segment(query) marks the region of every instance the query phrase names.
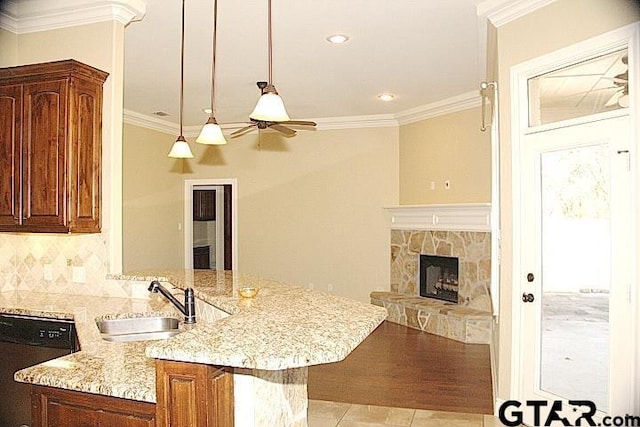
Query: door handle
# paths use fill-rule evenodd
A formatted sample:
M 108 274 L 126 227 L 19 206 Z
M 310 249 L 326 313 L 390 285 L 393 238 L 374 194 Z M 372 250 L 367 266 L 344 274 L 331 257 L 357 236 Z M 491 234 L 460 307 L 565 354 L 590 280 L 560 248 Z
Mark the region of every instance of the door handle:
M 522 296 L 522 301 L 526 303 L 530 303 L 534 301 L 535 299 L 534 295 L 530 293 L 523 293 Z

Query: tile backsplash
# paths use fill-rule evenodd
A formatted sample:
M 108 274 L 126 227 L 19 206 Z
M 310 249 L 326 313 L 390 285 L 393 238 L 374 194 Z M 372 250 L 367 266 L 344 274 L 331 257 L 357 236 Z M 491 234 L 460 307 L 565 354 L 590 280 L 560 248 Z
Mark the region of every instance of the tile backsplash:
M 109 268 L 109 248 L 108 235 L 104 233 L 94 234 L 44 234 L 0 233 L 0 291 L 25 290 L 36 292 L 52 285 L 62 293 L 101 295 L 105 294 L 104 286 Z

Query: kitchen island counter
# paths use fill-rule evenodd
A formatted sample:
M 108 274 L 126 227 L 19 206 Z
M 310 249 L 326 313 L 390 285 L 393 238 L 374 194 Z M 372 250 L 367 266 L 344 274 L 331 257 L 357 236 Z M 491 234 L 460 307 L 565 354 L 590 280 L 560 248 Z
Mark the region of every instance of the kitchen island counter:
M 170 339 L 149 343 L 146 350 L 147 355 L 154 358 L 262 370 L 279 370 L 341 361 L 384 320 L 387 314 L 386 310 L 372 305 L 275 281 L 228 271 L 222 272 L 195 270 L 161 272 L 156 275 L 145 273 L 135 273 L 118 277 L 119 279 L 148 281 L 153 280 L 168 282 L 180 289 L 192 287 L 197 298 L 230 315 L 212 323 L 204 323 Z M 240 298 L 237 290 L 243 287 L 255 287 L 260 290 L 254 298 Z
M 308 366 L 342 360 L 386 318 L 386 310 L 372 305 L 270 280 L 229 272 L 181 270 L 173 271 L 139 272 L 110 276 L 111 279 L 137 284 L 139 298 L 119 298 L 18 291 L 0 293 L 0 312 L 75 319 L 82 351 L 17 372 L 15 378 L 22 382 L 149 402 L 156 402 L 155 366 L 154 359 L 196 363 L 234 368 L 235 398 L 236 408 L 254 408 L 250 412 L 236 410 L 236 425 L 306 425 L 306 387 Z M 198 322 L 176 336 L 165 340 L 127 343 L 115 343 L 102 340 L 95 324 L 96 317 L 147 314 L 168 314 L 181 317 L 160 294 L 141 293 L 152 279 L 174 285 L 176 294 L 186 287 L 194 288 L 199 316 Z M 257 297 L 249 299 L 240 298 L 237 291 L 242 287 L 259 287 Z

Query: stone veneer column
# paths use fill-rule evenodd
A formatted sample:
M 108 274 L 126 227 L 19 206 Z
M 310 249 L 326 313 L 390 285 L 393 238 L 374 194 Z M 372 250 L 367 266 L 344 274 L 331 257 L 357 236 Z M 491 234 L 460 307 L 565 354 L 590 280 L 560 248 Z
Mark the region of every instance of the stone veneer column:
M 401 294 L 413 296 L 419 295 L 419 255 L 424 254 L 440 256 L 455 257 L 459 258 L 459 304 L 491 313 L 490 283 L 491 263 L 491 236 L 489 232 L 447 231 L 417 230 L 391 230 L 391 292 Z
M 235 424 L 241 426 L 268 427 L 276 426 L 307 427 L 308 396 L 307 391 L 308 367 L 290 369 L 269 371 L 265 370 L 239 369 L 234 369 L 235 419 Z

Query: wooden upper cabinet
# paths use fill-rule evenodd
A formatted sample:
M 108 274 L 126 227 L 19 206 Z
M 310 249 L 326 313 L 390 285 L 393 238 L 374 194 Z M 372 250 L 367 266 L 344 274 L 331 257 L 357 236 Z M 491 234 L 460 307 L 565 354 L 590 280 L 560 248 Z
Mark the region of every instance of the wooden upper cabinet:
M 99 232 L 101 225 L 101 149 L 102 86 L 108 74 L 104 72 L 73 60 L 0 69 L 0 231 L 57 232 Z
M 193 190 L 193 221 L 216 221 L 216 190 Z

